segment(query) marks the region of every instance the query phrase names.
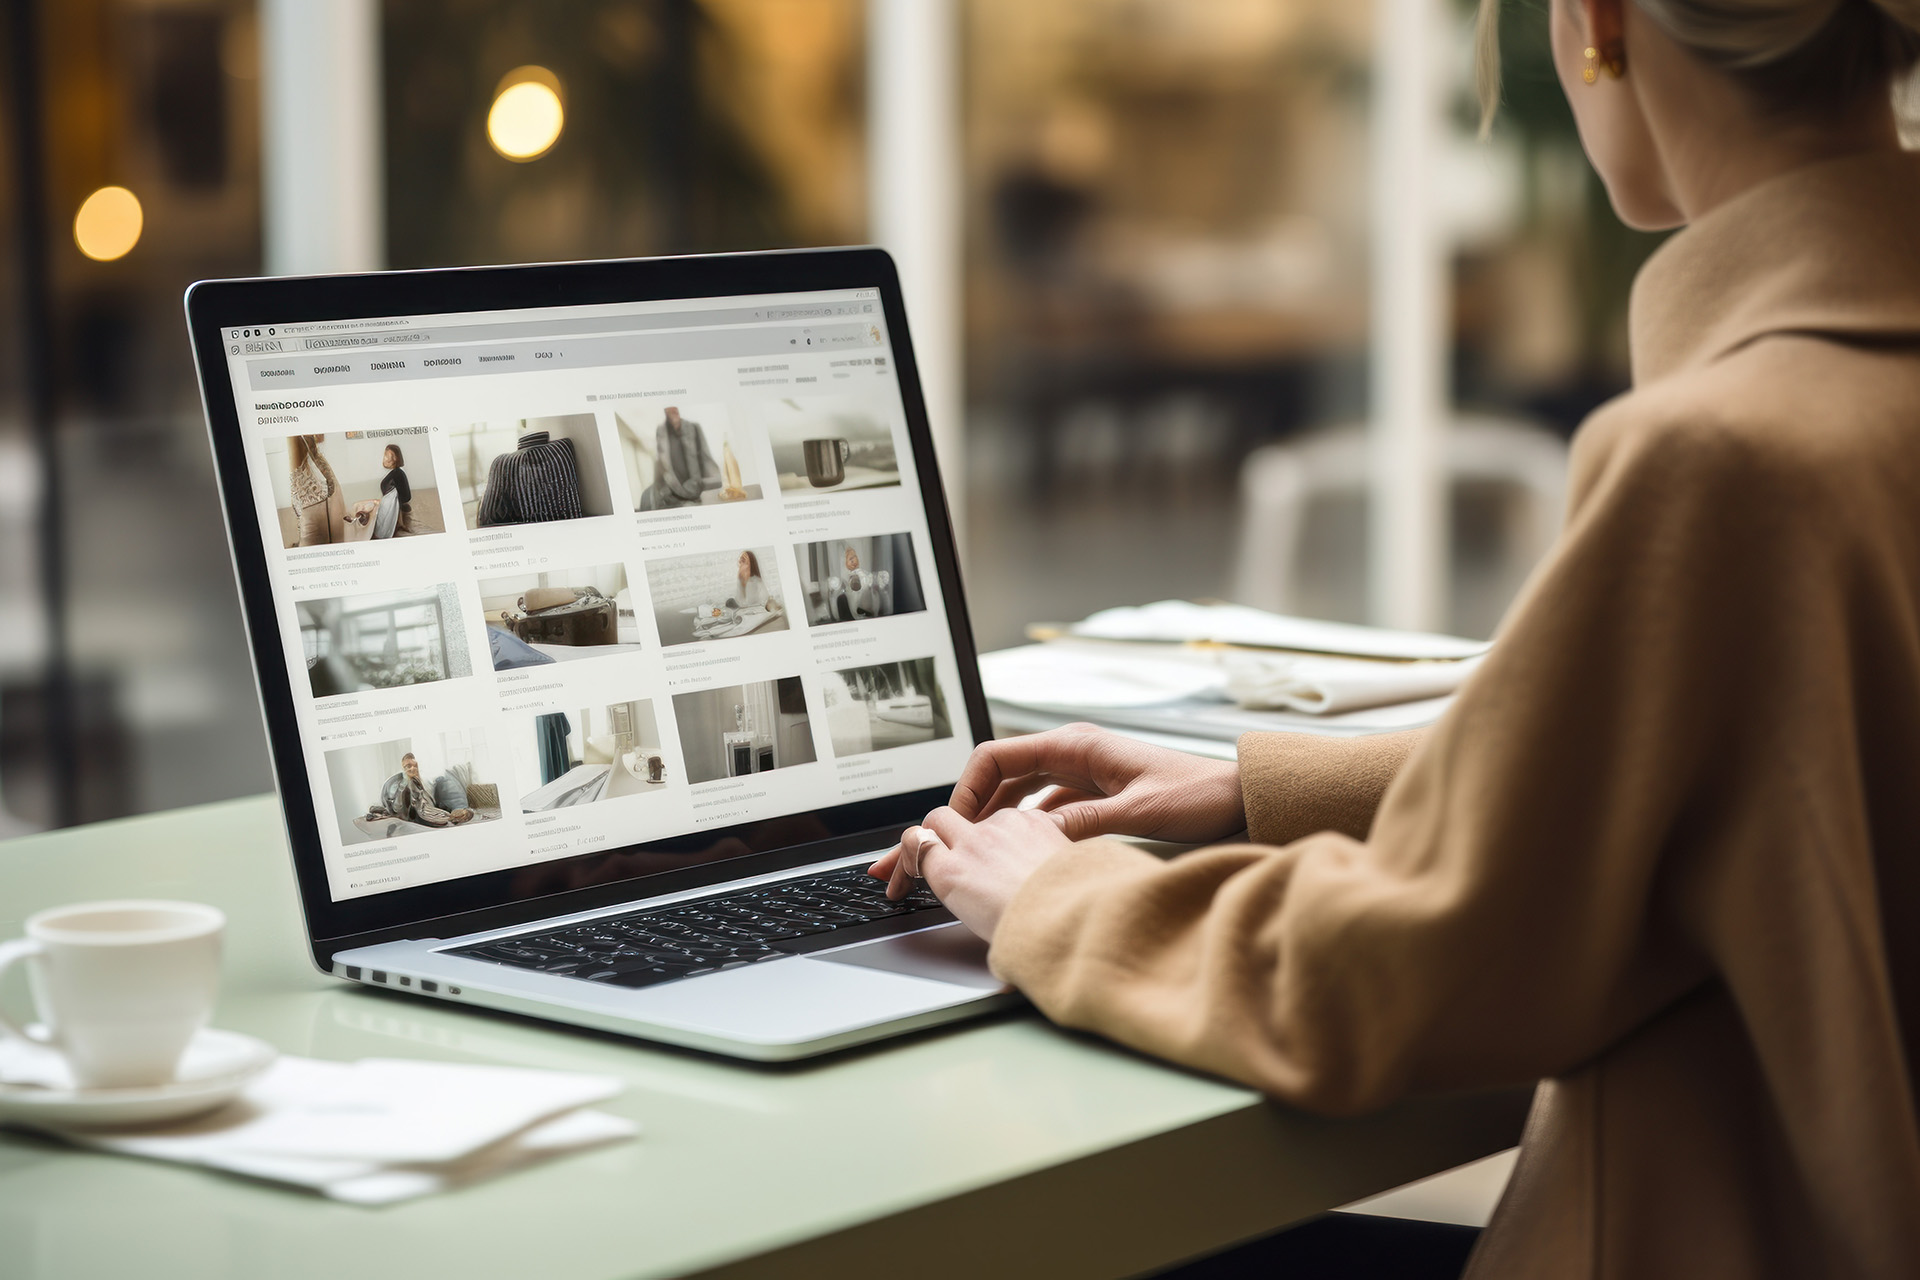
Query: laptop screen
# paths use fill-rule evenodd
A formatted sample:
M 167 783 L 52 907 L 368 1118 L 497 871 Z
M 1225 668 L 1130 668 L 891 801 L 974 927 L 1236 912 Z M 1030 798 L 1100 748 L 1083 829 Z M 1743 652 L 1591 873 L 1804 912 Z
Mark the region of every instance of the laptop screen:
M 807 840 L 806 813 L 953 783 L 974 741 L 878 289 L 269 325 L 221 330 L 333 902 L 467 877 L 632 850 L 621 877 Z

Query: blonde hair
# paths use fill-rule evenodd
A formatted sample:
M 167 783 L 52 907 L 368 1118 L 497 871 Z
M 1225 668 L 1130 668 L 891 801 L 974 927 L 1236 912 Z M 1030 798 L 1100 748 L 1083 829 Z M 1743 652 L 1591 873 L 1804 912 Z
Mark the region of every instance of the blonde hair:
M 1828 109 L 1849 103 L 1877 82 L 1885 86 L 1920 60 L 1920 0 L 1623 0 L 1636 5 L 1674 39 L 1707 62 L 1737 75 L 1769 105 L 1783 110 Z M 1490 126 L 1500 99 L 1499 0 L 1480 0 L 1476 28 L 1476 87 L 1481 106 L 1483 135 Z

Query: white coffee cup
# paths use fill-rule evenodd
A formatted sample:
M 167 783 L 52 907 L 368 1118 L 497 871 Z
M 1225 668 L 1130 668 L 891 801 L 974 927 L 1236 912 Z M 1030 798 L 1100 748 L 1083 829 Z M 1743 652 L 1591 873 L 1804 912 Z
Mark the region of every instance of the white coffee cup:
M 76 904 L 43 911 L 27 919 L 26 938 L 0 943 L 0 976 L 15 962 L 27 960 L 34 999 L 48 1034 L 30 1037 L 0 1010 L 0 1030 L 55 1047 L 65 1058 L 78 1086 L 85 1088 L 139 1087 L 171 1083 L 186 1045 L 209 1022 L 218 988 L 220 944 L 226 917 L 214 907 L 184 902 L 128 900 Z

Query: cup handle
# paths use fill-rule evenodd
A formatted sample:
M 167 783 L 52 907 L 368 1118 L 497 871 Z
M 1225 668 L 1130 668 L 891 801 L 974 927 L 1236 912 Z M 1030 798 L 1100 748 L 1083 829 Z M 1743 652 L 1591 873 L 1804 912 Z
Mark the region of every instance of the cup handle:
M 35 940 L 22 938 L 0 943 L 0 978 L 4 977 L 6 970 L 19 961 L 43 954 L 44 950 L 41 944 Z M 30 1035 L 7 1015 L 4 1009 L 0 1007 L 0 1033 L 6 1033 L 31 1043 L 42 1043 L 39 1039 Z

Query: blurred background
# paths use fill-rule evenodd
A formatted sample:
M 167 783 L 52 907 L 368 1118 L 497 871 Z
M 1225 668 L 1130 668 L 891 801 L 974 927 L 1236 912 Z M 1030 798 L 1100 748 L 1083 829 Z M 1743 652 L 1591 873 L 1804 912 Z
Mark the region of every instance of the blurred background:
M 1627 385 L 1623 310 L 1633 272 L 1657 241 L 1621 228 L 1581 156 L 1545 53 L 1544 5 L 1522 0 L 1507 11 L 1507 106 L 1485 143 L 1475 139 L 1468 6 L 1436 0 L 259 0 L 6 0 L 0 295 L 0 820 L 9 832 L 262 792 L 271 784 L 182 317 L 181 290 L 196 278 L 322 265 L 412 267 L 883 241 L 899 252 L 929 369 L 944 466 L 960 507 L 968 591 L 982 649 L 1020 642 L 1025 625 L 1163 597 L 1230 598 L 1316 616 L 1490 634 L 1557 521 L 1566 437 L 1589 409 Z

